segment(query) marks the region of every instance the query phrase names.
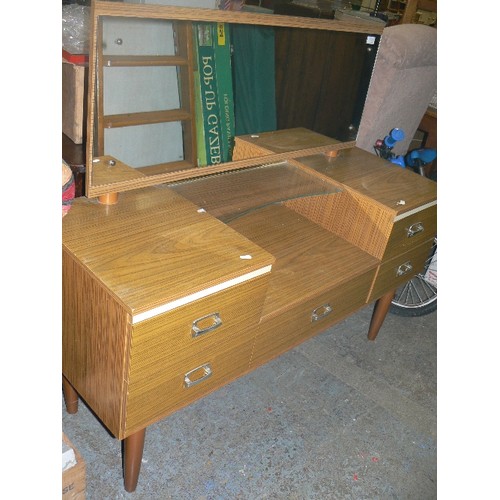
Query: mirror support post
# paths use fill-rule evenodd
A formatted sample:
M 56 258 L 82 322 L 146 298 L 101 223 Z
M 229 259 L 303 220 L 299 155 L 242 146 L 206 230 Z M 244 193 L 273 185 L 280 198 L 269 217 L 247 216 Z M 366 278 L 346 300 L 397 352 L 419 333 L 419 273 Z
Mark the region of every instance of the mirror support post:
M 113 192 L 111 193 L 107 193 L 99 196 L 98 199 L 99 203 L 106 205 L 113 205 L 117 203 L 118 201 L 118 192 Z

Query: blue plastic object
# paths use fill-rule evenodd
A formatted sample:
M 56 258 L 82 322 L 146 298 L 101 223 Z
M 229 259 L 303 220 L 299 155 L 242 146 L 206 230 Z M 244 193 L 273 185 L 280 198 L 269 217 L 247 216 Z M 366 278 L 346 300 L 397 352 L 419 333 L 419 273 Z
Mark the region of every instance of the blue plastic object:
M 412 167 L 416 167 L 427 164 L 433 161 L 437 156 L 437 150 L 430 148 L 423 148 L 417 149 L 412 151 L 406 155 L 406 162 L 408 166 Z
M 395 128 L 391 130 L 391 132 L 384 138 L 384 142 L 387 147 L 392 148 L 395 144 L 395 143 L 404 139 L 405 135 L 403 130 L 398 128 Z
M 406 168 L 404 156 L 400 155 L 392 158 L 391 158 L 390 162 L 399 165 L 403 168 Z

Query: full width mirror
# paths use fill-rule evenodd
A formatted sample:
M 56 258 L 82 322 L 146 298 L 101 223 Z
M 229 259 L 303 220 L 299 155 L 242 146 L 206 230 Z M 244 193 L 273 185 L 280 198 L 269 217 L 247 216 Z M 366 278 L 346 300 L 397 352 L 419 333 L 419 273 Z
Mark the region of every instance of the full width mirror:
M 303 156 L 306 152 L 346 147 L 355 139 L 382 28 L 375 24 L 358 24 L 340 20 L 318 19 L 282 15 L 103 1 L 92 3 L 92 37 L 89 74 L 90 83 L 87 153 L 87 196 L 92 197 L 259 164 L 265 161 Z M 332 139 L 323 143 L 296 142 L 263 159 L 241 161 L 233 157 L 234 137 L 297 128 L 315 131 Z

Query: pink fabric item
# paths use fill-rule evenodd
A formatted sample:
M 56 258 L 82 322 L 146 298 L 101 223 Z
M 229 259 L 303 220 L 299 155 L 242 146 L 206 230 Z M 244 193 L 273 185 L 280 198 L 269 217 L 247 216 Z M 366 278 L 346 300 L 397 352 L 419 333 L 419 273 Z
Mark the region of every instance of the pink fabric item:
M 73 174 L 70 167 L 66 163 L 62 162 L 62 217 L 64 217 L 69 211 L 71 207 L 73 200 L 75 196 L 75 184 Z

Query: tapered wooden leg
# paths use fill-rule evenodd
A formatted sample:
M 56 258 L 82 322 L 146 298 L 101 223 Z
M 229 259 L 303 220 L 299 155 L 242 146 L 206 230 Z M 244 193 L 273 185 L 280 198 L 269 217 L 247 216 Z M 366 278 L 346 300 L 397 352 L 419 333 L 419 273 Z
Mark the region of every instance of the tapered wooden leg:
M 391 304 L 392 298 L 393 300 L 395 294 L 395 290 L 384 295 L 376 301 L 372 315 L 368 335 L 368 340 L 375 340 L 384 321 Z
M 63 393 L 66 406 L 66 409 L 69 414 L 73 414 L 77 413 L 78 409 L 78 393 L 64 376 L 62 377 L 63 385 Z
M 125 490 L 128 492 L 134 492 L 137 486 L 143 453 L 146 429 L 145 428 L 124 439 L 123 444 L 123 456 L 124 480 Z

